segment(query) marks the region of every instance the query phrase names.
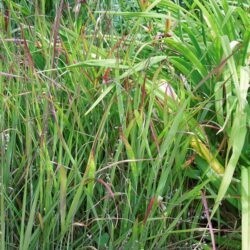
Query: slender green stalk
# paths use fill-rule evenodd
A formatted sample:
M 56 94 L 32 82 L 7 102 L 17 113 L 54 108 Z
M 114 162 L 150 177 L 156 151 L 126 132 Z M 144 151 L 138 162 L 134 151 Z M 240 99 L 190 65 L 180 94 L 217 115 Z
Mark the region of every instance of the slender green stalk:
M 242 166 L 241 173 L 242 178 L 241 189 L 241 194 L 242 214 L 242 248 L 243 250 L 248 249 L 250 242 L 249 238 L 250 228 L 250 173 L 249 168 L 243 167 Z

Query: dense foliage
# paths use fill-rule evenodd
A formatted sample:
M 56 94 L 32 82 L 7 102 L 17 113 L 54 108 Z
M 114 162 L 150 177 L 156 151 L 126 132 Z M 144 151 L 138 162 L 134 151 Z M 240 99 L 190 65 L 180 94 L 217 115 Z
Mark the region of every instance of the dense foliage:
M 209 0 L 180 1 L 160 0 L 129 0 L 51 1 L 5 0 L 0 3 L 0 147 L 0 186 L 0 239 L 1 249 L 213 249 L 248 249 L 250 228 L 250 147 L 249 68 L 250 34 L 249 1 Z

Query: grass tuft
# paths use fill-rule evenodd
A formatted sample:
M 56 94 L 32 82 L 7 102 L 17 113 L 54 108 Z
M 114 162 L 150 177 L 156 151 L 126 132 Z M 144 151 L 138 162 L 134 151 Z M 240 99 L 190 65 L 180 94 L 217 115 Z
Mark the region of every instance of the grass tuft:
M 142 249 L 248 249 L 249 243 L 249 137 L 250 116 L 249 105 L 249 46 L 250 34 L 249 1 L 199 1 L 170 1 L 166 0 L 142 1 L 49 1 L 0 1 L 0 187 L 0 249 Z

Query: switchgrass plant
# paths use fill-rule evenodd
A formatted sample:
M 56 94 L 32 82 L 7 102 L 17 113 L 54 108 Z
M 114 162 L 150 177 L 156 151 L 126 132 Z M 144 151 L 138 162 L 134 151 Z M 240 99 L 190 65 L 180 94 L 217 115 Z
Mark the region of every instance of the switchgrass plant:
M 248 11 L 250 5 L 248 1 L 146 1 L 8 1 L 1 2 L 0 65 L 1 106 L 0 121 L 1 164 L 0 229 L 1 249 L 217 249 L 242 249 L 247 249 L 249 242 L 249 125 L 249 53 L 250 21 Z

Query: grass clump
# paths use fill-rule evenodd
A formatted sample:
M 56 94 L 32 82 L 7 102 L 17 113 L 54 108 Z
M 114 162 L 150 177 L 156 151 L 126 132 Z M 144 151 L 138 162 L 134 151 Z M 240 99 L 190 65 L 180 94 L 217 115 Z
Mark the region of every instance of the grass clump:
M 249 3 L 244 1 L 166 1 L 36 1 L 5 1 L 1 4 L 0 63 L 1 110 L 0 117 L 1 168 L 0 177 L 1 191 L 0 196 L 1 226 L 0 231 L 1 249 L 35 249 L 39 248 L 50 249 L 212 249 L 241 249 L 247 249 L 249 226 L 249 185 L 248 181 L 249 151 L 249 23 Z

